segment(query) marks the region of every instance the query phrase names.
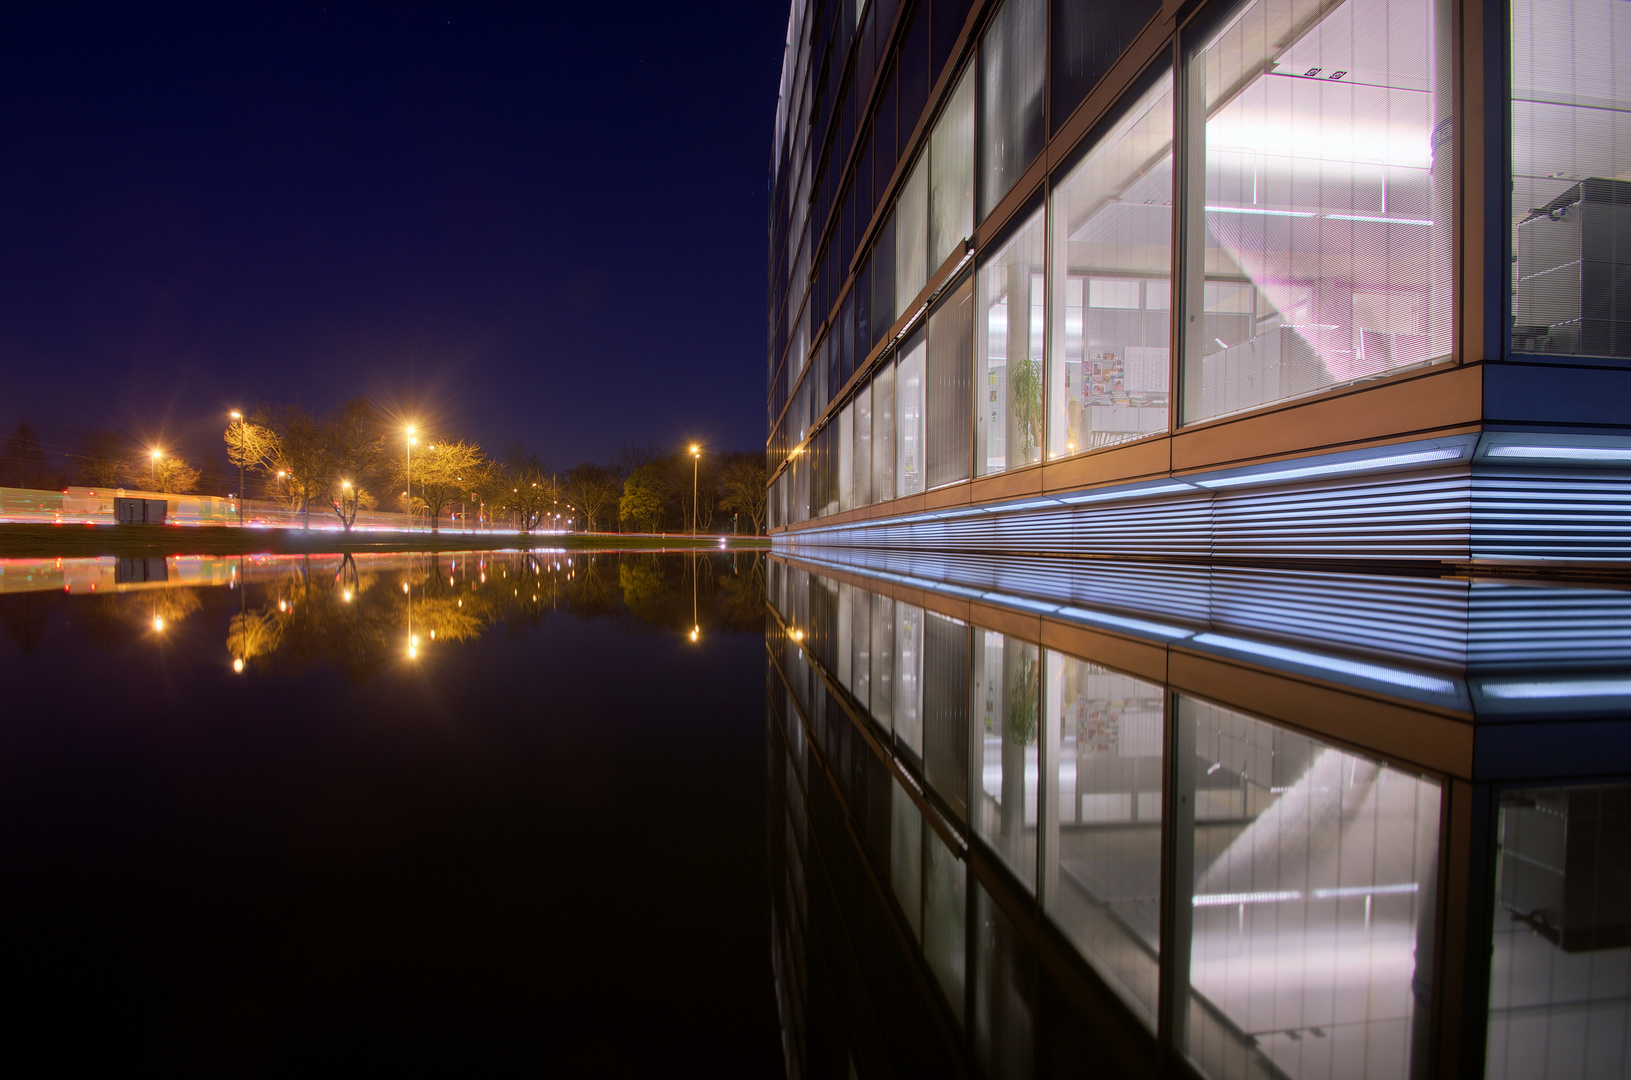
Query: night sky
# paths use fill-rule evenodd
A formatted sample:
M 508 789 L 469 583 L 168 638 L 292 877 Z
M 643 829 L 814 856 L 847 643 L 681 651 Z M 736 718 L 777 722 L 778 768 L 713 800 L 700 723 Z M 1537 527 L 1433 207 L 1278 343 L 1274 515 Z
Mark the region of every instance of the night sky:
M 557 468 L 610 455 L 621 445 L 702 440 L 722 450 L 763 446 L 767 175 L 787 5 L 759 1 L 703 4 L 391 4 L 7 5 L 0 19 L 0 428 L 31 420 L 54 451 L 72 447 L 82 431 L 104 425 L 218 460 L 227 409 L 297 401 L 318 412 L 359 394 L 498 451 L 520 439 Z

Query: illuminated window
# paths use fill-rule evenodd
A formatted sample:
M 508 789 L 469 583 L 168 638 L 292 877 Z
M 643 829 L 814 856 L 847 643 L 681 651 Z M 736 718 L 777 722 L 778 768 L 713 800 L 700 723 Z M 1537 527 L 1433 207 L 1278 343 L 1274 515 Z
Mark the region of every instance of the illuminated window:
M 1202 33 L 1190 58 L 1192 174 L 1188 187 L 1183 421 L 1189 423 L 1287 400 L 1448 356 L 1453 312 L 1450 211 L 1453 194 L 1451 135 L 1452 69 L 1447 0 L 1346 0 L 1338 4 L 1253 0 Z

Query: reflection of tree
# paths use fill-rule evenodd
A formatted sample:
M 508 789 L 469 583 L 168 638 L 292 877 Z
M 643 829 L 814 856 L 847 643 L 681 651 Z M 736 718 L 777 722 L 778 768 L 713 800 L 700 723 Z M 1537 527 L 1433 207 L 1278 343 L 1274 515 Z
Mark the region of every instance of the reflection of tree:
M 391 562 L 343 559 L 334 571 L 313 573 L 308 563 L 295 564 L 283 577 L 248 587 L 260 597 L 229 623 L 227 646 L 232 657 L 291 668 L 326 663 L 354 678 L 364 678 L 407 657 L 410 609 L 417 659 L 444 644 L 472 641 L 496 625 L 517 636 L 560 611 L 581 619 L 609 618 L 626 631 L 668 630 L 687 635 L 697 625 L 703 635 L 716 631 L 758 632 L 763 625 L 764 559 L 759 554 L 712 554 L 686 557 L 613 553 L 550 556 L 537 553 L 464 554 L 447 563 L 441 555 L 390 557 Z M 693 584 L 697 607 L 693 623 Z
M 126 592 L 99 594 L 84 598 L 69 608 L 69 621 L 84 639 L 100 647 L 117 647 L 158 631 L 161 626 L 166 630 L 202 609 L 200 590 L 195 587 L 146 587 Z

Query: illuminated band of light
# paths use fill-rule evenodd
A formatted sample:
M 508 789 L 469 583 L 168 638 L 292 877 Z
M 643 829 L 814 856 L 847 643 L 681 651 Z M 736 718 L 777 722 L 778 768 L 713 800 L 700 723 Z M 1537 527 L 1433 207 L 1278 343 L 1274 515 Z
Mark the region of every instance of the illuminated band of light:
M 1483 696 L 1501 700 L 1524 700 L 1631 696 L 1631 678 L 1587 679 L 1561 681 L 1543 681 L 1485 683 L 1482 687 Z
M 1353 460 L 1212 479 L 1196 480 L 1198 485 L 1209 489 L 1249 484 L 1327 475 L 1439 461 L 1458 459 L 1463 455 L 1460 447 L 1420 451 L 1413 453 L 1380 457 L 1370 457 Z
M 1217 907 L 1290 902 L 1306 899 L 1331 899 L 1354 898 L 1388 895 L 1411 895 L 1419 892 L 1420 884 L 1411 882 L 1385 885 L 1354 886 L 1314 889 L 1309 895 L 1297 890 L 1207 894 L 1196 894 L 1192 900 L 1195 907 Z
M 1504 444 L 1491 447 L 1487 452 L 1488 457 L 1585 461 L 1631 461 L 1631 448 L 1624 448 L 1600 446 L 1545 446 Z
M 1425 674 L 1360 662 L 1217 634 L 1203 633 L 1191 639 L 1199 644 L 1216 646 L 1273 659 L 1341 673 L 1378 682 L 1439 694 L 1454 694 L 1457 688 L 1453 681 Z

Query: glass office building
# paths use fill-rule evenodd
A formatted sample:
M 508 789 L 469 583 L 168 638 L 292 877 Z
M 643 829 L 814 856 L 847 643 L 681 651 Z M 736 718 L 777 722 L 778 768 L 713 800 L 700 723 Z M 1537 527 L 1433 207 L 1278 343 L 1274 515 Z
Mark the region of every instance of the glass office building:
M 789 19 L 770 174 L 767 446 L 771 532 L 768 710 L 774 952 L 790 1075 L 1131 1075 L 1224 1078 L 1617 1077 L 1631 1075 L 1631 283 L 1631 3 L 1612 0 L 794 0 Z

